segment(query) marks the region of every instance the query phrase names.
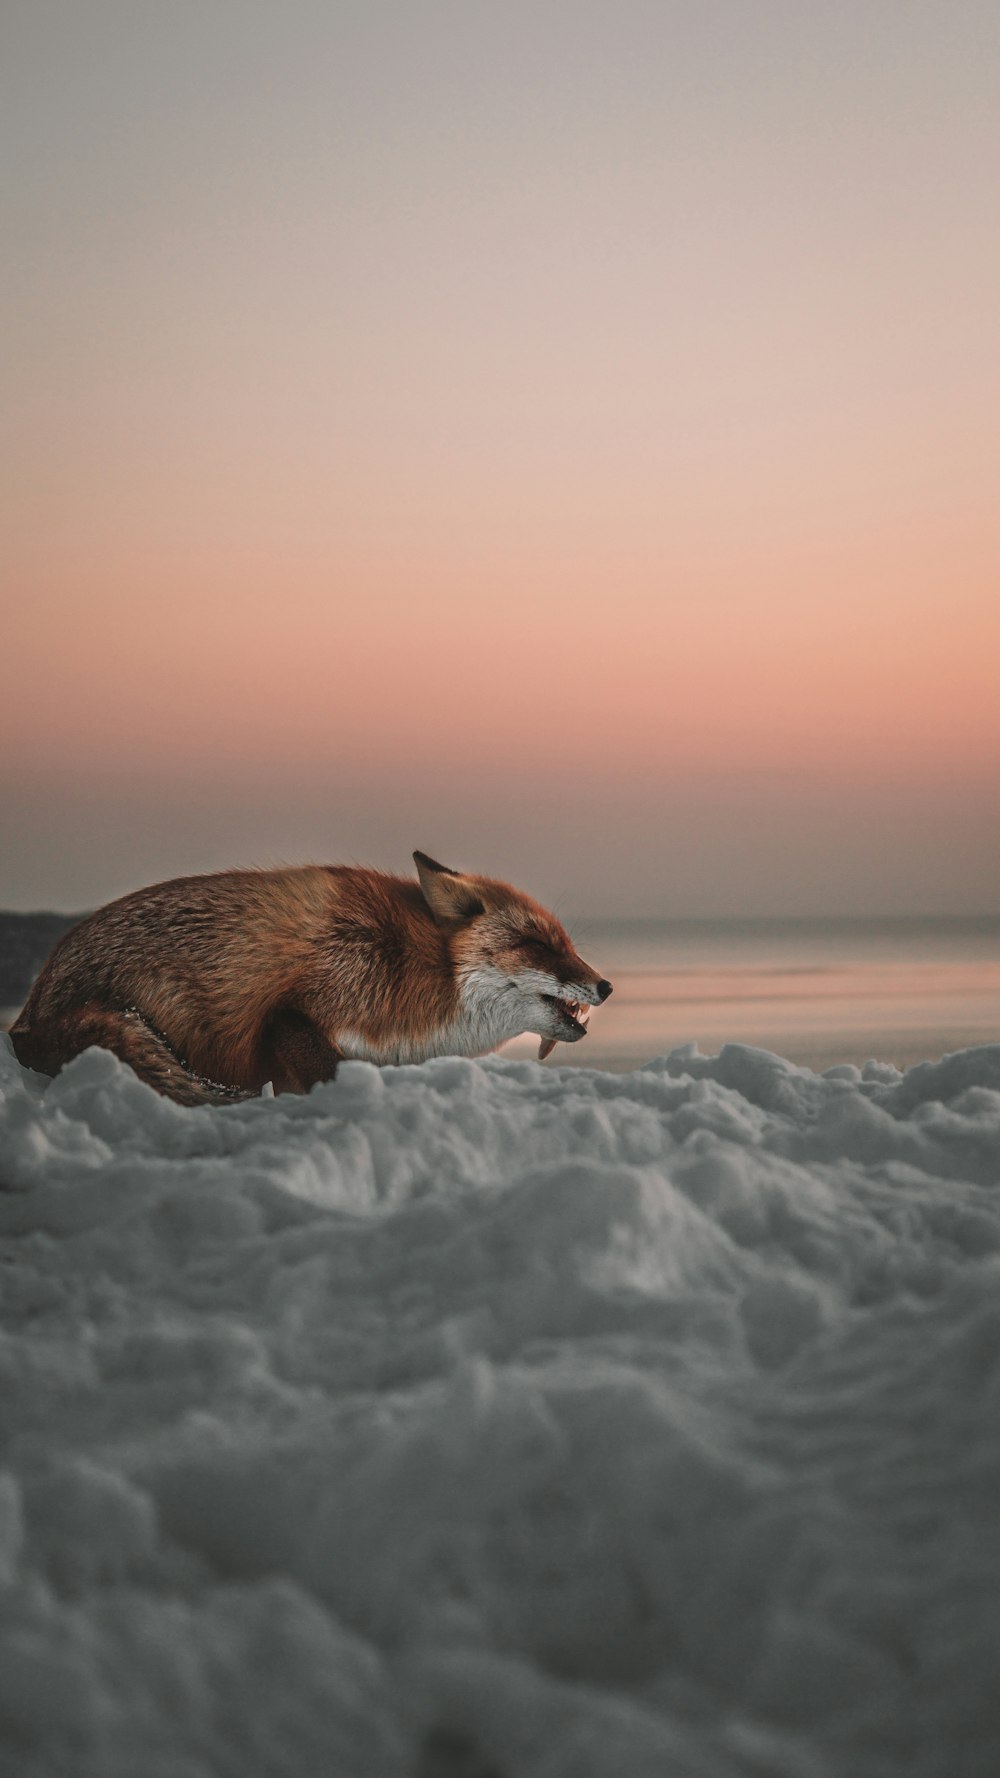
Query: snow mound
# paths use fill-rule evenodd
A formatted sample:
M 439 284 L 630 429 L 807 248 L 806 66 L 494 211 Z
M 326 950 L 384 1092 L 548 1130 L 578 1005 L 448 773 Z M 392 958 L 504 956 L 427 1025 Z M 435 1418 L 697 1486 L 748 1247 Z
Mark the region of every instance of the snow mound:
M 50 1085 L 22 1070 L 0 1037 L 0 1766 L 6 1778 L 290 1778 L 321 1773 L 354 1778 L 858 1778 L 991 1778 L 1000 1768 L 1000 1044 L 899 1072 L 875 1063 L 814 1074 L 757 1049 L 679 1050 L 628 1076 L 453 1058 L 392 1070 L 355 1062 L 313 1093 L 192 1112 L 160 1099 L 106 1052 L 87 1051 Z

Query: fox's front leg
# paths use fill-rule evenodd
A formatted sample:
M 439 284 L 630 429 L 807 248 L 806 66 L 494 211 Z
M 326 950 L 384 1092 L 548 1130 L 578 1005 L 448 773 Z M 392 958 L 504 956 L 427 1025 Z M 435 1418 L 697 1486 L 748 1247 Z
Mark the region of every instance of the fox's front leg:
M 282 1007 L 272 1016 L 265 1038 L 262 1061 L 265 1077 L 273 1081 L 274 1091 L 306 1093 L 314 1085 L 334 1078 L 343 1053 L 324 1033 L 318 1023 L 294 1007 Z

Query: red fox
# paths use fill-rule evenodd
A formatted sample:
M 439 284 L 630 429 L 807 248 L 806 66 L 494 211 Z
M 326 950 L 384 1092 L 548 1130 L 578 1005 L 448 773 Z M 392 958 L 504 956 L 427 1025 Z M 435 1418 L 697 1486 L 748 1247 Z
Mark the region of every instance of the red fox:
M 86 917 L 56 944 L 10 1034 L 18 1060 L 50 1075 L 91 1044 L 111 1050 L 157 1090 L 181 1104 L 217 1103 L 257 1094 L 269 1080 L 277 1091 L 303 1092 L 333 1076 L 341 1058 L 363 1058 L 379 1063 L 414 1062 L 441 1055 L 482 1055 L 525 1031 L 540 1036 L 540 1060 L 559 1042 L 582 1039 L 591 1006 L 606 1000 L 613 986 L 579 957 L 559 920 L 532 899 L 502 881 L 459 873 L 415 851 L 418 881 L 366 868 L 334 866 L 232 871 L 173 880 L 133 892 Z

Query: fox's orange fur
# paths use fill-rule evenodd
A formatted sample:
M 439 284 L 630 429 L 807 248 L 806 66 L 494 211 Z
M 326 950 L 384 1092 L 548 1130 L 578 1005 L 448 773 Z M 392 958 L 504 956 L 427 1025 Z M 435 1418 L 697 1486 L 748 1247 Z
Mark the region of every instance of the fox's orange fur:
M 84 918 L 54 948 L 10 1034 L 23 1064 L 51 1075 L 91 1043 L 110 1049 L 157 1089 L 184 1104 L 211 1102 L 258 1093 L 268 1080 L 277 1091 L 303 1091 L 332 1076 L 344 1055 L 398 1062 L 446 1053 L 482 1054 L 524 1029 L 539 1034 L 544 1055 L 557 1040 L 573 1041 L 583 1035 L 582 1008 L 606 998 L 612 987 L 578 956 L 558 920 L 528 896 L 493 878 L 461 875 L 416 852 L 418 881 L 357 867 L 308 867 L 224 873 L 173 880 L 134 892 Z

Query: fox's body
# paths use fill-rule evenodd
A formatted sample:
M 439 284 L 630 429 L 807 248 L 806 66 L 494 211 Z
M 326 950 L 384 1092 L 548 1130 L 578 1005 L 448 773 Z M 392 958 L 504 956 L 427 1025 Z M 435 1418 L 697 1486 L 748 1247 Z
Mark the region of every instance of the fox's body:
M 416 853 L 419 881 L 350 866 L 228 872 L 174 880 L 134 892 L 86 917 L 56 945 L 10 1034 L 21 1062 L 51 1075 L 91 1043 L 113 1050 L 162 1093 L 188 1104 L 256 1094 L 268 1080 L 279 1091 L 303 1091 L 334 1074 L 341 1057 L 408 1063 L 443 1054 L 481 1055 L 526 1030 L 540 1035 L 543 1051 L 585 1035 L 579 1013 L 612 991 L 576 953 L 557 919 L 529 897 L 498 881 L 457 874 Z

